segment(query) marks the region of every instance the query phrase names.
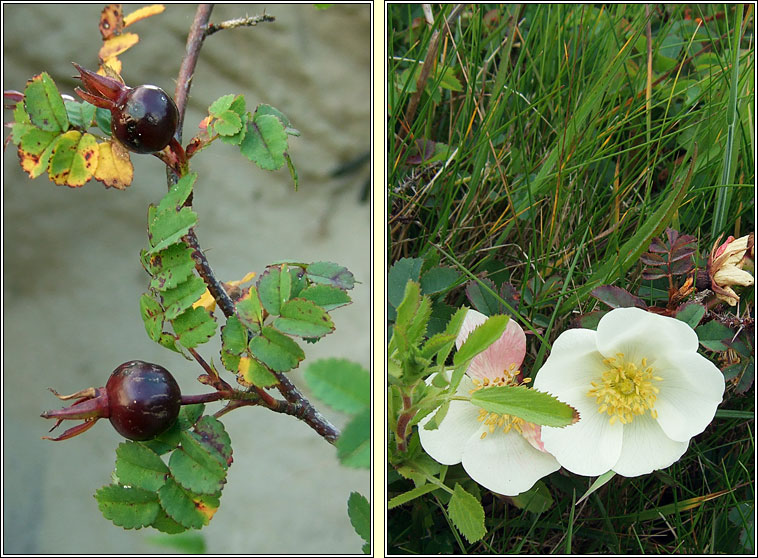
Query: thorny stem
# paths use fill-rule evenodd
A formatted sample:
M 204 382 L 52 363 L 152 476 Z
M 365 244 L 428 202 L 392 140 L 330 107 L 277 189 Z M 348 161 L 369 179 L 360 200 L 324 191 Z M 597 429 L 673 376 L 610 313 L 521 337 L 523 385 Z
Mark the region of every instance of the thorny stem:
M 233 391 L 234 394 L 245 394 L 246 401 L 235 399 L 215 415 L 220 416 L 240 406 L 258 404 L 262 403 L 272 410 L 291 415 L 302 420 L 330 443 L 334 443 L 341 433 L 317 410 L 282 373 L 273 372 L 278 381 L 277 388 L 282 394 L 286 401 L 277 400 L 271 397 L 265 390 L 258 388 L 256 392 Z M 185 55 L 181 64 L 176 86 L 175 99 L 179 114 L 177 129 L 175 135 L 176 140 L 181 143 L 183 121 L 186 108 L 188 95 L 195 69 L 204 38 L 209 35 L 209 20 L 213 8 L 213 4 L 200 4 L 197 9 L 187 40 Z M 235 314 L 235 305 L 215 275 L 199 244 L 193 228 L 182 238 L 192 250 L 192 256 L 197 270 L 220 309 L 227 318 Z M 179 177 L 170 169 L 166 169 L 169 188 L 175 184 Z M 273 17 L 262 15 L 254 23 L 238 25 L 253 25 L 259 21 L 273 21 Z M 218 29 L 235 27 L 229 21 L 219 25 Z

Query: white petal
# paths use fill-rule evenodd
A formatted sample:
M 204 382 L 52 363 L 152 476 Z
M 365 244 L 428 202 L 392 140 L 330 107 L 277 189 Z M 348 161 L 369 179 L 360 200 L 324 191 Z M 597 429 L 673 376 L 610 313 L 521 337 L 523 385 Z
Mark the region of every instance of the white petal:
M 655 470 L 662 469 L 671 465 L 679 459 L 687 450 L 689 441 L 680 442 L 672 440 L 665 434 L 656 421 L 646 414 L 635 418 L 631 423 L 624 425 L 622 449 L 618 462 L 613 466 L 613 470 L 622 476 L 633 477 L 648 474 Z
M 611 426 L 608 415 L 598 413 L 595 406 L 591 409 L 579 409 L 583 416 L 578 423 L 562 428 L 558 428 L 543 426 L 541 434 L 542 441 L 546 450 L 555 456 L 559 463 L 568 470 L 577 474 L 589 476 L 599 475 L 610 470 L 617 461 L 621 451 L 623 431 L 623 426 L 618 421 Z
M 668 437 L 679 442 L 688 442 L 690 438 L 702 432 L 713 419 L 717 406 L 721 403 L 725 387 L 723 374 L 714 364 L 698 353 L 679 353 L 670 355 L 655 368 L 655 374 L 663 379 L 655 384 L 660 390 L 655 405 L 660 426 Z
M 470 437 L 477 436 L 482 425 L 477 419 L 479 415 L 479 408 L 467 401 L 452 401 L 447 414 L 437 429 L 433 430 L 426 430 L 423 426 L 432 419 L 436 411 L 431 413 L 419 422 L 418 429 L 421 444 L 425 451 L 434 459 L 440 463 L 447 465 L 453 465 L 461 462 L 464 446 Z M 468 393 L 474 386 L 470 379 L 464 375 L 456 393 Z
M 534 389 L 549 392 L 568 404 L 570 400 L 582 399 L 591 388 L 590 382 L 599 379 L 606 367 L 602 362 L 602 357 L 596 347 L 596 332 L 586 329 L 571 329 L 562 333 L 553 344 L 551 354 L 536 375 L 533 384 Z
M 456 348 L 459 349 L 472 331 L 481 325 L 487 320 L 487 316 L 473 309 L 469 309 L 466 314 L 460 330 L 456 339 Z
M 672 350 L 696 352 L 698 345 L 698 338 L 693 329 L 683 322 L 674 318 L 654 314 L 638 308 L 617 308 L 602 317 L 599 323 L 597 333 L 597 345 L 600 352 L 607 357 L 613 357 L 618 353 L 623 353 L 627 359 L 638 362 L 643 358 L 647 358 L 648 364 L 653 365 L 657 357 Z
M 514 496 L 528 490 L 541 478 L 559 469 L 561 465 L 550 455 L 533 448 L 515 429 L 507 433 L 500 431 L 489 434 L 483 439 L 472 437 L 467 443 L 463 453 L 463 467 L 472 479 L 491 491 L 505 495 Z

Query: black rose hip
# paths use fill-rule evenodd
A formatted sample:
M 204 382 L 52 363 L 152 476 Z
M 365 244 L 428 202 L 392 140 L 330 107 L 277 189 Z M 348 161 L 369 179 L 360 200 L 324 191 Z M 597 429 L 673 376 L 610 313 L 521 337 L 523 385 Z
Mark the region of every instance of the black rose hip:
M 178 119 L 178 110 L 174 102 L 164 90 L 152 85 L 143 85 L 132 88 L 124 85 L 118 80 L 91 72 L 74 63 L 79 73 L 86 91 L 76 87 L 75 92 L 84 100 L 98 107 L 111 110 L 111 129 L 113 136 L 128 149 L 137 153 L 150 153 L 162 150 L 169 144 L 176 130 Z
M 83 423 L 67 430 L 56 438 L 44 437 L 51 440 L 61 441 L 85 432 L 100 418 L 108 418 L 115 429 L 123 436 L 131 440 L 148 440 L 167 430 L 176 421 L 181 405 L 181 394 L 179 386 L 171 374 L 164 368 L 158 365 L 136 360 L 122 364 L 114 370 L 104 388 L 89 388 L 68 396 L 61 396 L 54 392 L 61 400 L 78 399 L 73 404 L 64 409 L 44 412 L 41 417 L 58 419 L 53 429 L 66 419 L 84 419 Z

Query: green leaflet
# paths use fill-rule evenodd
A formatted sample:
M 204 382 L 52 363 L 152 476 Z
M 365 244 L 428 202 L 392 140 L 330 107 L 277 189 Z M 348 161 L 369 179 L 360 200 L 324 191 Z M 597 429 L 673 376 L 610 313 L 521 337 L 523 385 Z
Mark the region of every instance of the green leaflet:
M 345 359 L 330 358 L 316 361 L 309 365 L 305 372 L 305 379 L 314 395 L 336 410 L 346 413 L 357 413 L 370 406 L 370 374 L 361 366 Z
M 484 524 L 484 510 L 480 502 L 474 496 L 470 494 L 457 483 L 456 483 L 453 494 L 448 504 L 448 513 L 451 520 L 462 535 L 470 542 L 474 542 L 479 540 L 487 533 Z
M 297 366 L 305 357 L 303 350 L 299 347 L 295 341 L 269 326 L 264 326 L 261 331 L 261 335 L 256 336 L 252 338 L 249 344 L 250 350 L 254 357 L 271 369 L 277 372 L 285 372 Z
M 28 80 L 24 93 L 24 105 L 32 124 L 43 130 L 54 132 L 62 132 L 68 130 L 69 124 L 65 104 L 54 82 L 46 71 Z
M 120 444 L 116 450 L 116 473 L 121 484 L 156 492 L 164 483 L 169 470 L 158 454 L 146 446 L 136 442 L 128 441 Z
M 108 485 L 99 489 L 95 494 L 95 498 L 104 517 L 117 525 L 127 529 L 140 528 L 151 524 L 159 514 L 161 506 L 159 504 L 157 495 L 153 492 L 139 488 L 131 488 L 115 485 Z
M 556 427 L 563 427 L 575 423 L 579 418 L 578 413 L 573 407 L 561 402 L 553 396 L 524 386 L 495 386 L 481 389 L 474 392 L 471 397 L 472 403 L 492 413 L 516 416 L 535 424 Z
M 366 407 L 351 420 L 343 430 L 335 445 L 336 445 L 340 462 L 345 466 L 357 468 L 370 468 L 370 437 L 371 417 L 370 408 Z

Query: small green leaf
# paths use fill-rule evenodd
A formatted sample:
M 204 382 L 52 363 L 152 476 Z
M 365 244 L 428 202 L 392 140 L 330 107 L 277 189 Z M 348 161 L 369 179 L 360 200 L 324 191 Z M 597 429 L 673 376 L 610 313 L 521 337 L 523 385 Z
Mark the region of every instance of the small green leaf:
M 366 542 L 370 542 L 371 528 L 371 514 L 370 505 L 367 499 L 358 492 L 351 492 L 348 501 L 348 514 L 351 524 L 358 535 Z
M 370 437 L 371 413 L 369 407 L 365 407 L 359 414 L 355 415 L 343 430 L 335 445 L 338 451 L 338 458 L 342 464 L 348 467 L 359 468 L 370 468 Z
M 169 472 L 168 468 L 157 453 L 142 444 L 135 442 L 122 442 L 116 450 L 116 471 L 121 485 L 127 485 L 155 492 L 163 485 Z
M 170 518 L 162 508 L 157 517 L 151 526 L 161 532 L 171 535 L 175 535 L 187 531 L 187 528 Z M 154 538 L 151 538 L 151 542 L 158 544 Z
M 328 285 L 312 285 L 304 289 L 299 295 L 299 297 L 313 302 L 328 312 L 336 308 L 351 303 L 351 298 L 344 290 Z
M 419 282 L 421 268 L 423 264 L 423 259 L 419 258 L 403 258 L 394 263 L 388 272 L 387 281 L 388 301 L 392 307 L 397 308 L 403 300 L 407 282 L 412 281 Z
M 190 207 L 185 207 L 178 212 L 170 211 L 165 211 L 156 215 L 154 220 L 148 225 L 148 235 L 151 247 L 147 252 L 149 254 L 159 251 L 173 244 L 178 243 L 181 239 L 197 222 L 197 215 Z
M 470 543 L 480 540 L 486 533 L 484 522 L 485 516 L 481 503 L 472 495 L 456 483 L 453 494 L 448 504 L 448 512 L 451 520 L 458 530 L 464 537 Z
M 298 298 L 287 301 L 280 307 L 280 317 L 274 320 L 273 325 L 280 331 L 289 335 L 310 338 L 318 338 L 332 332 L 335 328 L 331 319 L 325 310 L 308 300 Z
M 17 129 L 18 125 L 14 125 L 13 133 L 18 132 L 21 136 L 18 151 L 20 162 L 23 169 L 33 179 L 39 176 L 48 169 L 50 158 L 56 146 L 58 139 L 62 136 L 57 132 L 51 132 L 42 130 L 33 126 Z
M 168 211 L 178 212 L 182 209 L 184 204 L 192 192 L 194 184 L 197 178 L 197 173 L 189 173 L 180 179 L 171 187 L 169 191 L 161 200 L 157 208 L 156 216 Z
M 499 315 L 495 315 L 490 317 L 480 326 L 473 330 L 454 356 L 454 362 L 455 366 L 459 366 L 466 362 L 468 362 L 477 355 L 485 350 L 501 337 L 507 326 L 509 320 L 509 316 Z
M 85 130 L 92 126 L 95 116 L 96 107 L 86 102 L 66 101 L 64 102 L 67 112 L 68 119 L 71 125 Z
M 193 348 L 208 341 L 215 334 L 216 328 L 216 323 L 215 319 L 208 311 L 201 307 L 197 307 L 189 309 L 175 318 L 172 323 L 174 330 L 179 337 L 179 341 L 184 347 Z
M 358 364 L 344 359 L 329 358 L 316 361 L 309 365 L 305 372 L 305 379 L 314 395 L 336 410 L 346 413 L 354 414 L 370 406 L 370 376 L 367 370 Z
M 208 415 L 203 417 L 196 425 L 192 435 L 201 440 L 205 447 L 209 449 L 211 455 L 226 467 L 230 466 L 233 460 L 232 455 L 233 452 L 230 438 L 224 427 L 222 422 L 213 416 Z
M 175 480 L 186 489 L 198 494 L 214 494 L 221 491 L 226 481 L 226 472 L 224 467 L 206 451 L 201 443 L 185 431 L 181 433 L 181 446 L 174 451 L 169 460 L 169 467 Z
M 111 124 L 111 113 L 108 109 L 100 108 L 98 107 L 95 112 L 95 122 L 100 130 L 109 137 L 112 135 Z
M 94 495 L 100 510 L 105 518 L 111 520 L 114 524 L 127 529 L 140 528 L 151 524 L 156 518 L 160 511 L 157 494 L 140 488 L 120 486 L 111 484 L 100 488 Z
M 242 154 L 261 168 L 265 170 L 276 170 L 282 167 L 285 162 L 284 154 L 287 149 L 287 135 L 281 122 L 274 115 L 258 115 L 248 122 L 245 137 L 239 146 Z
M 229 371 L 236 372 L 239 364 L 239 356 L 243 354 L 247 348 L 247 332 L 244 327 L 236 316 L 232 315 L 227 319 L 227 323 L 221 329 L 221 338 L 222 342 L 221 353 L 221 359 L 223 364 Z
M 536 514 L 543 513 L 552 507 L 553 503 L 553 499 L 546 485 L 542 481 L 538 481 L 534 486 L 527 491 L 511 498 L 511 502 L 517 507 Z
M 276 372 L 284 372 L 296 367 L 305 356 L 302 350 L 295 341 L 274 329 L 268 326 L 264 326 L 261 331 L 261 335 L 253 337 L 249 343 L 249 347 L 253 355 L 264 364 Z
M 422 275 L 420 282 L 422 292 L 427 295 L 444 291 L 453 286 L 459 278 L 460 274 L 452 268 L 444 267 L 434 267 Z
M 692 303 L 687 303 L 678 308 L 674 317 L 688 324 L 693 329 L 695 329 L 705 315 L 706 309 L 702 304 L 691 302 Z
M 332 262 L 314 262 L 306 267 L 306 273 L 309 280 L 316 284 L 327 284 L 345 290 L 349 290 L 353 288 L 355 282 L 353 274 L 344 267 Z
M 263 309 L 256 286 L 251 286 L 248 295 L 237 301 L 235 306 L 237 311 L 237 315 L 241 323 L 253 333 L 259 333 L 263 323 Z
M 150 284 L 151 288 L 158 290 L 166 290 L 177 286 L 191 276 L 196 264 L 192 259 L 192 249 L 188 247 L 185 243 L 180 242 L 151 255 L 145 254 L 148 264 L 148 271 L 153 277 Z
M 696 328 L 696 330 L 700 344 L 709 350 L 714 351 L 726 351 L 728 347 L 722 341 L 728 340 L 734 337 L 734 332 L 726 326 L 716 320 L 712 320 Z
M 192 275 L 189 279 L 172 288 L 164 290 L 161 294 L 162 300 L 162 305 L 165 310 L 166 319 L 173 319 L 197 302 L 204 293 L 206 289 L 204 281 L 198 276 Z
M 217 117 L 222 113 L 230 109 L 235 99 L 235 94 L 228 94 L 221 97 L 212 103 L 208 109 L 208 113 L 212 116 Z
M 276 266 L 269 266 L 258 278 L 256 284 L 259 298 L 262 305 L 269 314 L 276 315 L 280 314 L 281 305 L 289 299 L 291 282 L 283 281 L 282 276 L 289 278 L 289 273 Z M 282 289 L 283 285 L 286 289 L 285 293 Z
M 164 320 L 164 313 L 160 303 L 147 293 L 143 293 L 140 298 L 140 312 L 148 335 L 152 340 L 157 342 L 160 338 L 162 331 Z
M 214 496 L 204 497 L 192 493 L 184 489 L 170 477 L 158 492 L 158 497 L 160 501 L 160 505 L 173 520 L 186 527 L 198 529 L 208 524 L 213 512 L 218 508 L 218 498 Z
M 203 414 L 205 405 L 201 403 L 200 404 L 182 405 L 180 411 L 177 422 L 179 430 L 186 430 L 194 426 Z
M 575 423 L 579 418 L 578 413 L 573 407 L 561 402 L 553 396 L 524 386 L 495 386 L 475 391 L 471 397 L 471 402 L 491 413 L 513 415 L 535 424 L 556 427 L 563 427 Z
M 32 123 L 40 129 L 53 132 L 67 131 L 69 124 L 65 105 L 53 79 L 44 71 L 27 82 L 24 94 L 24 107 Z
M 218 115 L 213 124 L 213 130 L 221 136 L 233 136 L 239 133 L 242 128 L 243 123 L 239 115 L 230 110 L 226 110 Z

